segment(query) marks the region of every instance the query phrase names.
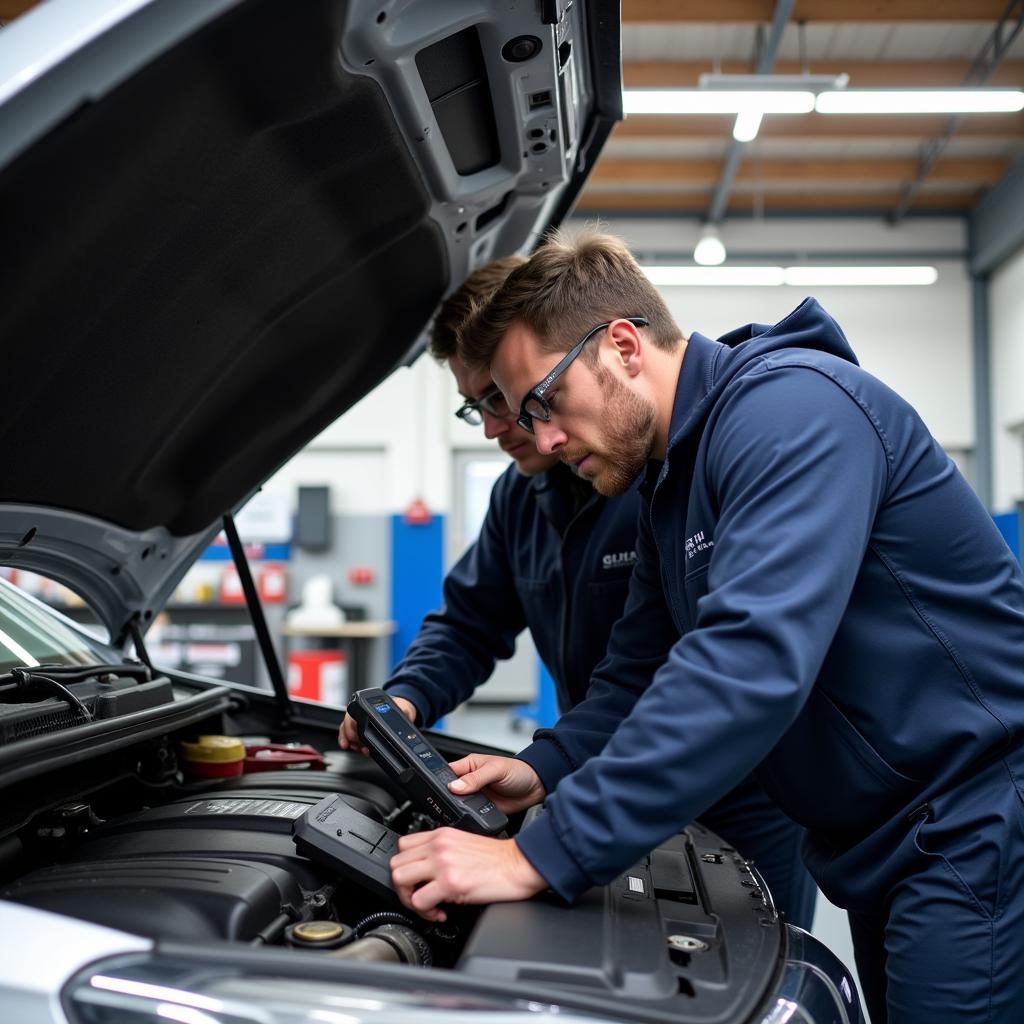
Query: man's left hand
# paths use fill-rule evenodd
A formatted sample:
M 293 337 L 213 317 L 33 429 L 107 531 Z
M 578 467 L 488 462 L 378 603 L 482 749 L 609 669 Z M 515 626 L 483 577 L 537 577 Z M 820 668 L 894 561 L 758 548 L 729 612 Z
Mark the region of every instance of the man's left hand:
M 438 904 L 481 904 L 525 899 L 547 888 L 547 883 L 520 851 L 514 840 L 489 838 L 445 827 L 431 831 L 402 836 L 399 840 L 399 852 L 391 858 L 392 880 L 403 904 L 428 920 L 444 921 L 447 917 Z

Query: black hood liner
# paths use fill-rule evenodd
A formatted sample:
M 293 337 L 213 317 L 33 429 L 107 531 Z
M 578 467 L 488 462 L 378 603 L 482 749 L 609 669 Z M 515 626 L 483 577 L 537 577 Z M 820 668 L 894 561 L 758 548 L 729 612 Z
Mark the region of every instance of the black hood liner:
M 246 496 L 292 454 L 386 376 L 412 344 L 447 287 L 448 269 L 440 231 L 427 217 L 430 201 L 385 98 L 374 81 L 345 73 L 336 59 L 345 5 L 327 0 L 252 0 L 212 24 L 95 103 L 86 105 L 0 173 L 0 231 L 7 257 L 0 281 L 0 357 L 5 385 L 0 423 L 0 500 L 72 509 L 140 531 L 160 524 L 179 536 L 198 532 Z

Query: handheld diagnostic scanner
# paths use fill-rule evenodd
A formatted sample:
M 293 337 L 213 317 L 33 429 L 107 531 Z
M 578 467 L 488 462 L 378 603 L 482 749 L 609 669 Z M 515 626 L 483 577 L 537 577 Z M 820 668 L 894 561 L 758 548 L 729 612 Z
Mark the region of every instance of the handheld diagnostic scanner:
M 459 797 L 448 789 L 448 783 L 458 778 L 444 759 L 382 689 L 371 688 L 357 691 L 346 708 L 356 721 L 363 740 L 377 764 L 406 791 L 411 800 L 423 811 L 442 824 L 484 835 L 498 835 L 509 825 L 506 817 L 482 792 Z

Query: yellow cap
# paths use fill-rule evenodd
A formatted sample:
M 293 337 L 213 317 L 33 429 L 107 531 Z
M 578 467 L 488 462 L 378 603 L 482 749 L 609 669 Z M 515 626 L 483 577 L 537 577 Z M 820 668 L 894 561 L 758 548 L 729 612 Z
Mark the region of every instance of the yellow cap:
M 245 750 L 243 743 L 236 738 L 222 735 L 201 735 L 196 742 L 181 742 L 181 748 L 187 760 L 200 763 L 230 763 L 244 760 Z

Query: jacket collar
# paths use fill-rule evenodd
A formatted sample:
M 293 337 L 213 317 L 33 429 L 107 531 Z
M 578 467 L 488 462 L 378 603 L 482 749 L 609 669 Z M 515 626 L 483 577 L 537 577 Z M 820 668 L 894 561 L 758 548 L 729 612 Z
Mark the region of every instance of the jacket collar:
M 688 339 L 678 378 L 670 422 L 668 446 L 669 451 L 679 439 L 693 430 L 706 414 L 709 398 L 714 387 L 716 366 L 726 348 L 724 344 L 711 340 L 698 332 L 693 332 Z
M 640 477 L 639 492 L 649 504 L 658 485 L 667 476 L 669 459 L 676 443 L 692 431 L 705 415 L 710 407 L 709 397 L 713 389 L 716 365 L 726 346 L 694 331 L 689 337 L 679 372 L 670 422 L 666 457 L 664 461 L 649 459 Z
M 714 341 L 696 332 L 690 336 L 680 372 L 670 425 L 668 451 L 688 435 L 701 430 L 718 395 L 732 380 L 754 362 L 777 351 L 794 349 L 828 354 L 856 365 L 857 359 L 839 325 L 813 297 L 808 297 L 786 316 L 774 324 L 751 323 L 734 330 Z

